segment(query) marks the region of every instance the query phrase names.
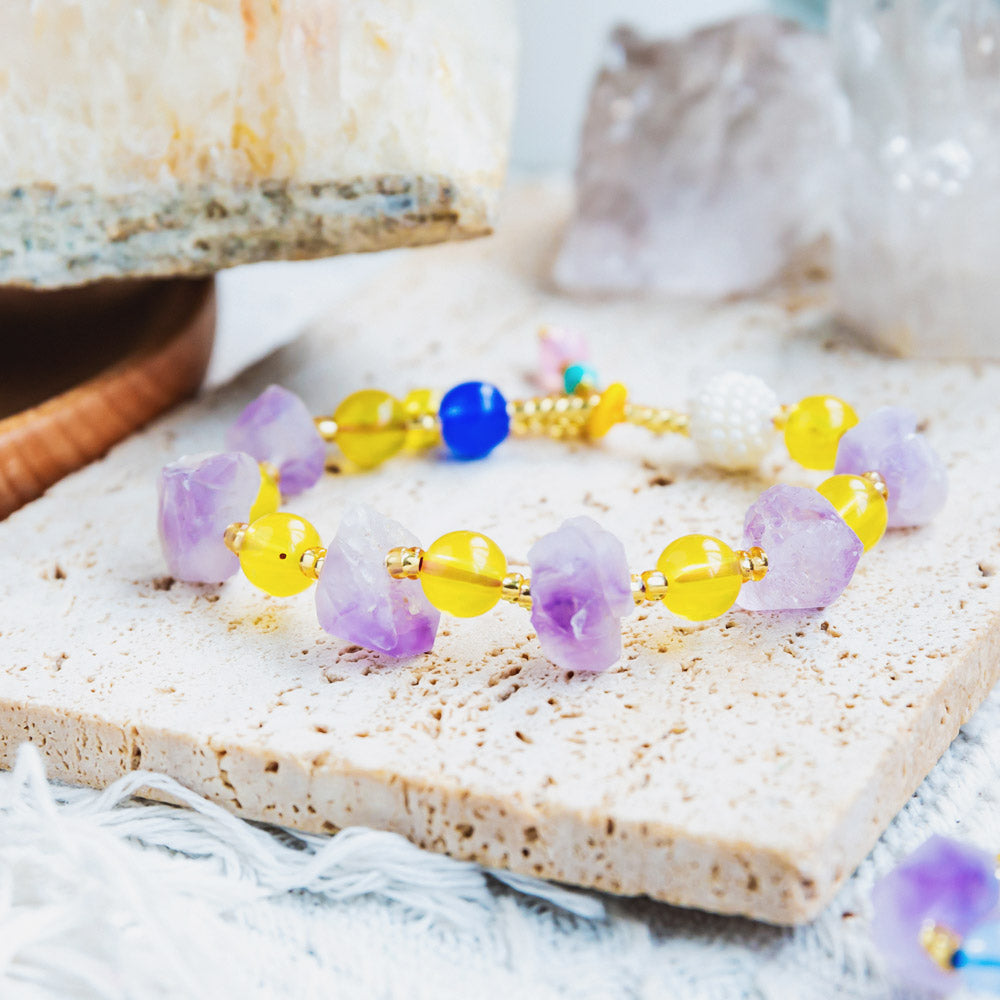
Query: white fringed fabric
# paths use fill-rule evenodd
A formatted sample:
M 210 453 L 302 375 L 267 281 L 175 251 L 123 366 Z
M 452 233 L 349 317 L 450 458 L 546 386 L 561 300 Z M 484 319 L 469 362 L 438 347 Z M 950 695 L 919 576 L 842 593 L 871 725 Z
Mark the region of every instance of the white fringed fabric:
M 828 1000 L 840 998 L 912 1000 L 884 981 L 867 935 L 867 898 L 873 880 L 934 831 L 1000 849 L 1000 694 L 995 694 L 968 725 L 832 906 L 812 926 L 792 932 L 638 901 L 616 900 L 496 872 L 422 851 L 396 835 L 355 828 L 327 838 L 265 828 L 241 821 L 161 775 L 136 771 L 102 792 L 49 785 L 33 748 L 21 748 L 14 771 L 0 777 L 0 999 L 8 1000 L 109 1000 L 315 998 L 558 998 Z M 175 797 L 180 807 L 137 802 L 135 792 L 151 787 Z

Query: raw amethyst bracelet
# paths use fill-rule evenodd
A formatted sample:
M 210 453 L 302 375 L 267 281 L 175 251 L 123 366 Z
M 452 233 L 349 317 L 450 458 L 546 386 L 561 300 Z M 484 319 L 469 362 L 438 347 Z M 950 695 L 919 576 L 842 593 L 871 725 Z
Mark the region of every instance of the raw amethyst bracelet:
M 1000 994 L 1000 883 L 998 879 L 998 858 L 984 851 L 943 837 L 933 837 L 876 884 L 873 893 L 872 933 L 894 977 L 925 992 L 947 993 L 961 987 L 973 990 Z
M 620 620 L 645 601 L 657 601 L 689 621 L 715 618 L 737 604 L 747 610 L 813 609 L 828 605 L 846 588 L 863 551 L 873 547 L 888 527 L 921 525 L 931 519 L 946 501 L 947 474 L 908 411 L 886 407 L 860 422 L 849 404 L 833 396 L 813 396 L 783 407 L 760 378 L 729 372 L 715 376 L 695 397 L 688 413 L 633 404 L 620 382 L 598 391 L 581 341 L 561 331 L 542 337 L 543 380 L 563 382 L 561 394 L 509 403 L 493 385 L 465 382 L 438 398 L 431 390 L 416 390 L 400 401 L 379 390 L 362 390 L 345 399 L 330 417 L 312 418 L 300 398 L 274 385 L 248 406 L 229 430 L 224 453 L 183 458 L 163 469 L 159 486 L 159 533 L 171 573 L 189 582 L 220 583 L 241 568 L 251 581 L 274 596 L 290 596 L 317 582 L 316 605 L 321 627 L 341 639 L 393 657 L 414 656 L 431 650 L 442 610 L 464 618 L 486 613 L 502 599 L 528 609 L 544 654 L 565 669 L 599 671 L 611 666 L 621 654 Z M 312 486 L 324 472 L 328 444 L 335 442 L 351 464 L 369 469 L 405 448 L 430 448 L 442 441 L 458 459 L 482 458 L 513 432 L 597 440 L 620 422 L 689 436 L 707 462 L 732 470 L 755 467 L 781 432 L 792 457 L 807 468 L 835 470 L 817 489 L 778 484 L 763 493 L 746 514 L 741 550 L 699 533 L 676 539 L 664 549 L 653 569 L 630 575 L 622 543 L 588 517 L 574 517 L 529 550 L 530 577 L 511 571 L 498 545 L 480 532 L 450 531 L 424 551 L 408 529 L 363 506 L 350 508 L 328 548 L 308 521 L 277 509 L 280 502 Z

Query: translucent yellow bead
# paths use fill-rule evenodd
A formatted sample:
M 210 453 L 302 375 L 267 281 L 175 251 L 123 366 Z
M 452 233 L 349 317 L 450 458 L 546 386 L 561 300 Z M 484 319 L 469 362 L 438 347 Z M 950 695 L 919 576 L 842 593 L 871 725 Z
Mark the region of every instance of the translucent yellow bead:
M 671 612 L 685 618 L 697 621 L 711 619 L 723 614 L 734 604 L 742 583 L 739 556 L 724 542 L 706 535 L 692 534 L 677 539 L 669 544 L 660 555 L 656 565 L 667 581 L 667 590 L 662 600 Z
M 347 458 L 360 467 L 369 468 L 376 466 L 401 450 L 406 442 L 406 413 L 401 402 L 382 390 L 367 389 L 353 393 L 341 402 L 332 416 L 337 426 L 336 443 Z
M 245 529 L 238 553 L 242 570 L 251 582 L 268 593 L 281 597 L 294 595 L 304 590 L 313 582 L 300 568 L 300 560 L 304 552 L 321 545 L 321 540 L 315 528 L 307 521 L 291 513 L 280 512 L 266 515 L 253 522 Z
M 831 396 L 812 396 L 803 399 L 792 408 L 788 415 L 784 430 L 785 443 L 792 458 L 806 468 L 823 470 L 834 468 L 839 442 L 844 433 L 858 423 L 858 418 L 851 406 L 841 399 Z
M 860 539 L 866 551 L 872 548 L 882 537 L 887 527 L 888 513 L 887 502 L 876 486 L 864 476 L 842 474 L 828 478 L 818 488 L 818 492 L 828 499 L 846 523 Z
M 252 522 L 268 514 L 276 512 L 280 506 L 281 498 L 277 470 L 268 463 L 260 463 L 261 485 L 254 503 L 249 513 L 249 520 Z
M 441 441 L 441 430 L 437 417 L 442 395 L 436 390 L 423 388 L 410 391 L 401 402 L 408 421 L 405 443 L 406 449 L 415 451 L 437 446 Z
M 622 383 L 613 383 L 602 392 L 599 401 L 589 415 L 586 424 L 586 434 L 592 439 L 597 439 L 605 436 L 612 427 L 625 421 L 625 407 L 627 399 L 627 389 Z
M 437 608 L 459 617 L 471 617 L 483 614 L 495 606 L 500 599 L 503 580 L 507 573 L 507 561 L 499 546 L 489 538 L 481 534 L 467 531 L 455 531 L 440 537 L 424 552 L 419 577 L 426 598 Z

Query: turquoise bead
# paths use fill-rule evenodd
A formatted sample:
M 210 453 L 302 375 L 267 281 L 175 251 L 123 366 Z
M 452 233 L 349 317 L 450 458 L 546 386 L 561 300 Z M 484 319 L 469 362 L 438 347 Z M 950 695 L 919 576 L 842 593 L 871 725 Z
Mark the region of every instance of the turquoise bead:
M 567 394 L 573 394 L 580 385 L 596 387 L 597 383 L 597 372 L 588 365 L 576 363 L 567 367 L 564 373 L 564 387 Z
M 1000 920 L 994 919 L 981 924 L 969 931 L 965 936 L 961 948 L 954 956 L 953 963 L 958 970 L 965 987 L 974 991 L 993 993 L 1000 992 Z

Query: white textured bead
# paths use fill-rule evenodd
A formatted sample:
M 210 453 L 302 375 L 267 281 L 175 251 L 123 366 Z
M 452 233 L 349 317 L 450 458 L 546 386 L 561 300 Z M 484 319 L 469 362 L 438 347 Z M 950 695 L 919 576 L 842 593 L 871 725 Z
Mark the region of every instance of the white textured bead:
M 759 377 L 736 372 L 725 372 L 711 378 L 699 391 L 690 404 L 689 423 L 690 436 L 704 461 L 728 470 L 744 470 L 756 467 L 770 449 L 777 432 L 773 421 L 779 407 L 777 396 Z

